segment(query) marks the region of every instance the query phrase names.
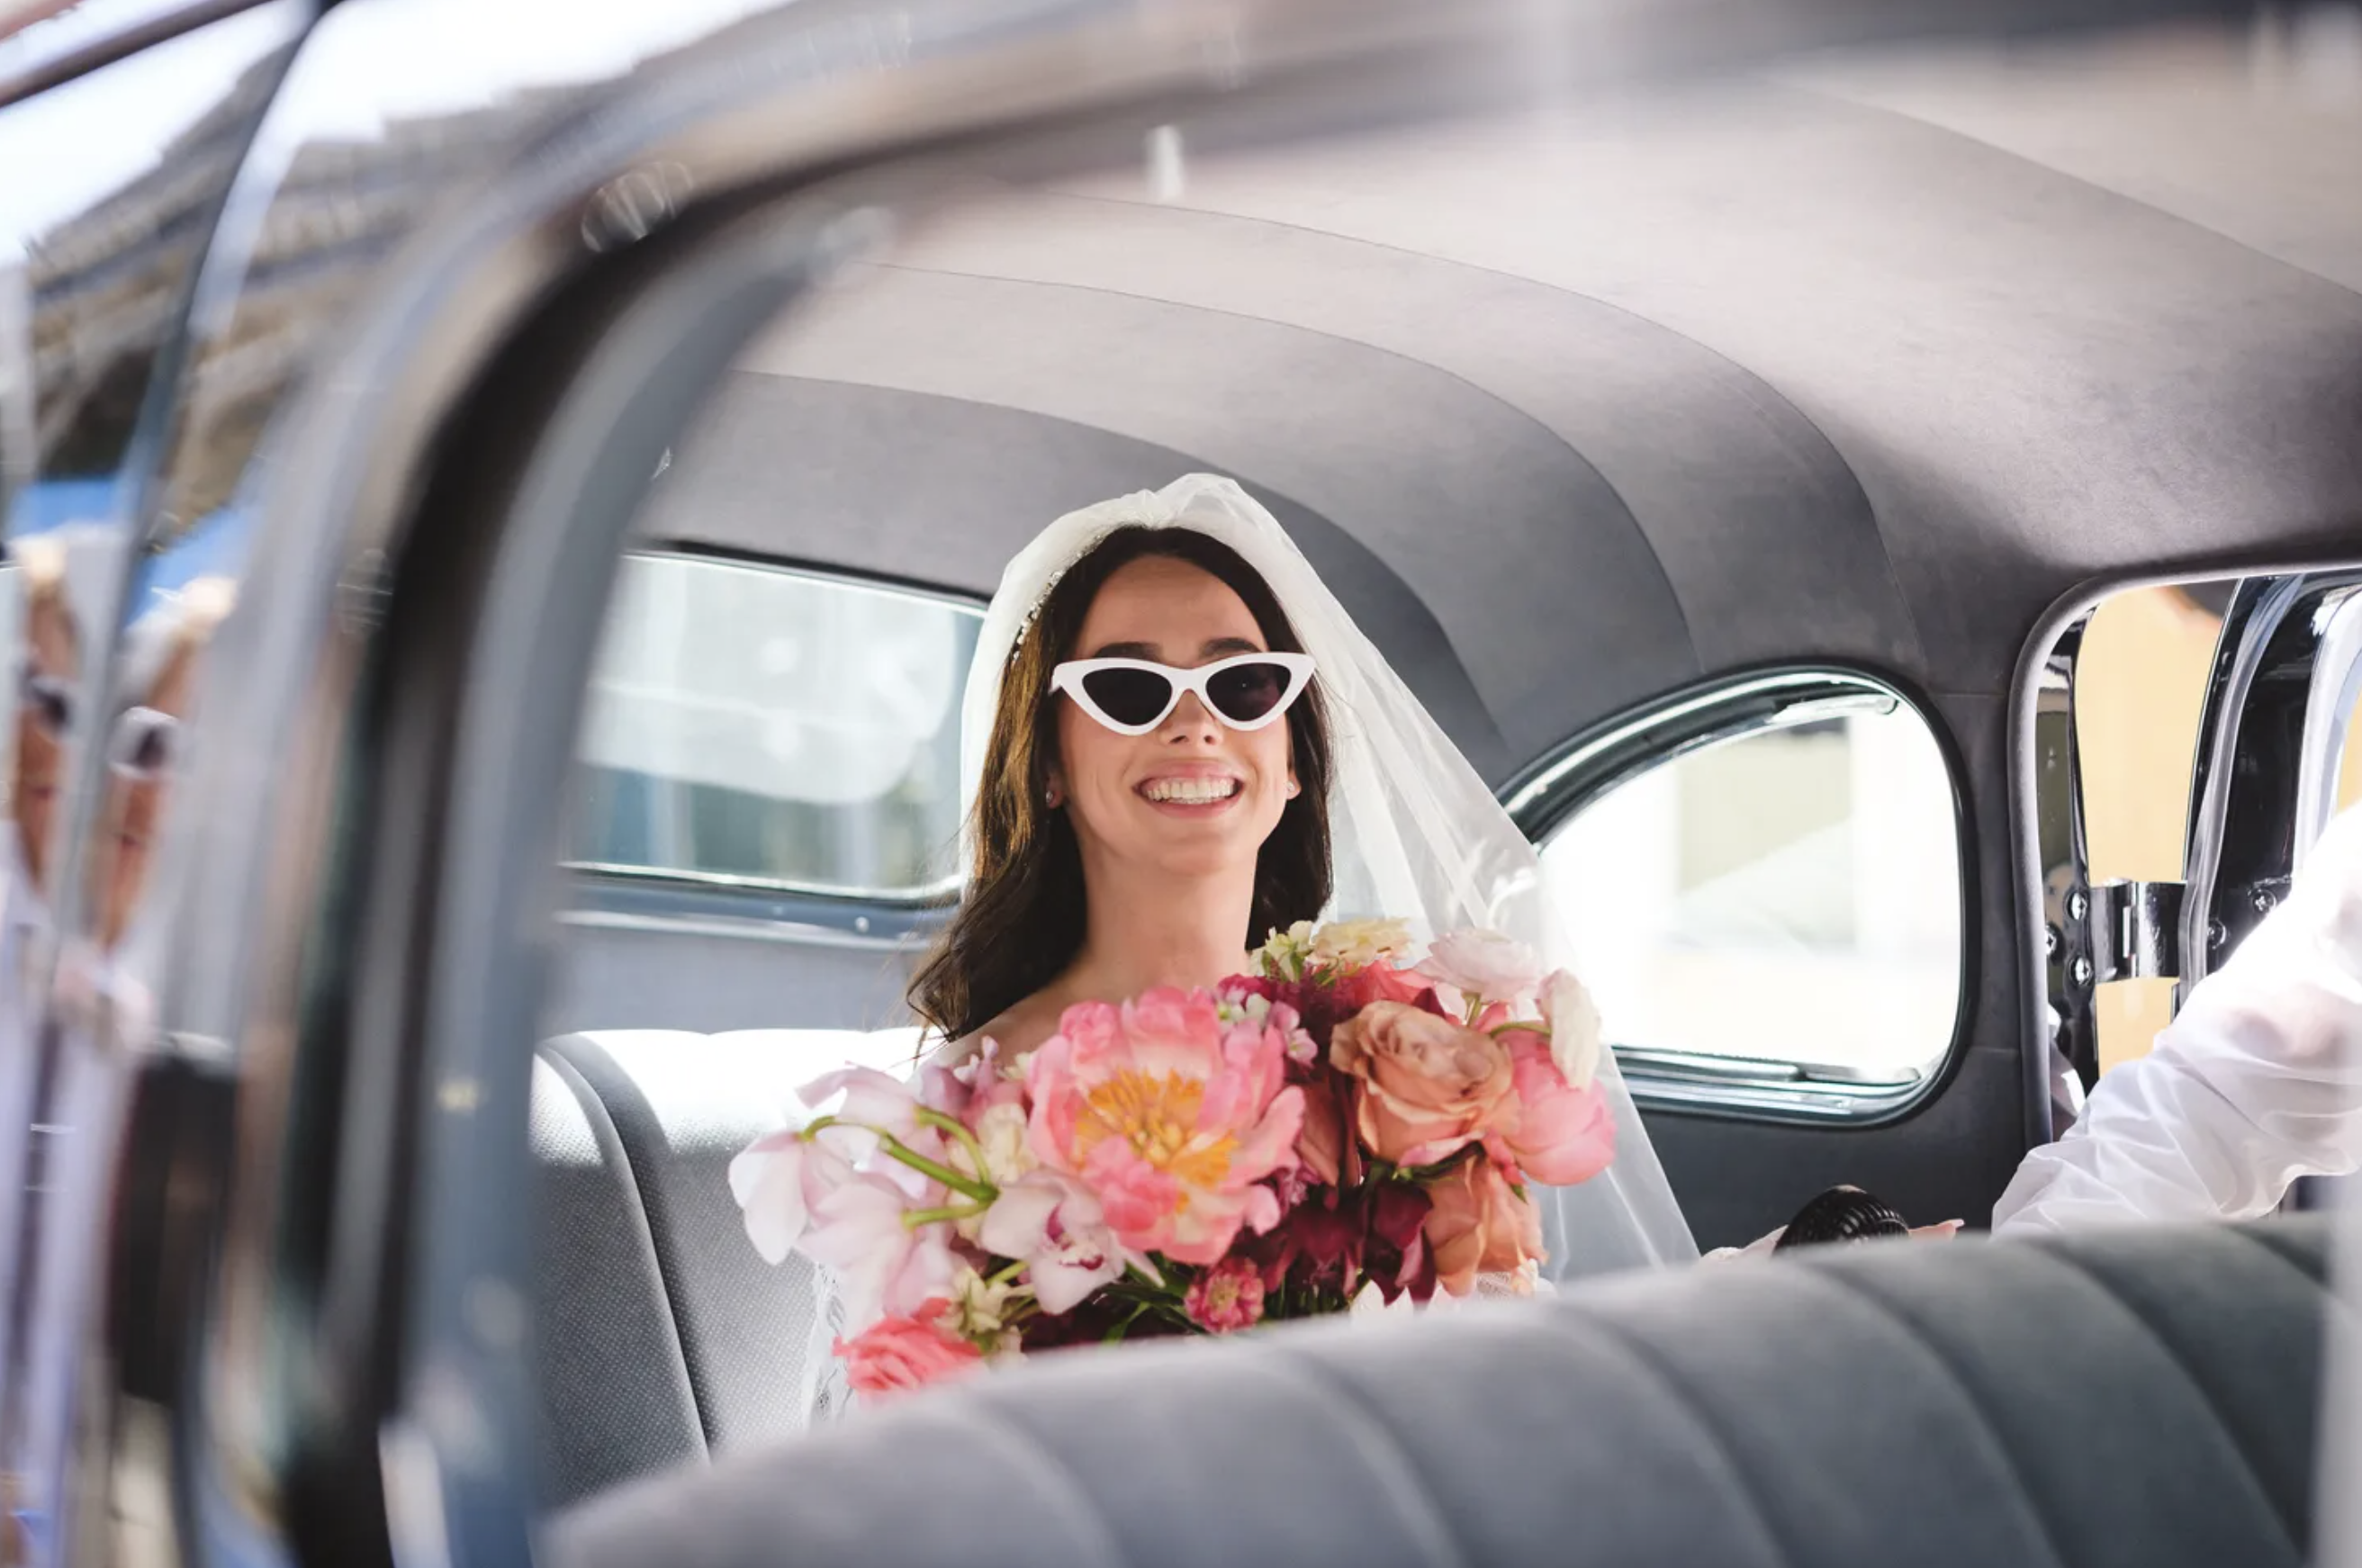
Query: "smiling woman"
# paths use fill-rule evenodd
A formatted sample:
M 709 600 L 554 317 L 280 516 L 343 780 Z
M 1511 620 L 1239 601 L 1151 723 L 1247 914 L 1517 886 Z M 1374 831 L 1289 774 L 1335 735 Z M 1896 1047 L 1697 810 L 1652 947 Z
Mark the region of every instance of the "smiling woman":
M 911 988 L 915 1010 L 951 1041 L 988 1030 L 1008 1050 L 1030 1049 L 1074 1000 L 1130 997 L 1154 985 L 1208 986 L 1240 969 L 1260 933 L 1318 916 L 1330 895 L 1328 719 L 1308 658 L 1269 585 L 1230 547 L 1186 528 L 1112 530 L 1059 578 L 1020 635 L 999 692 L 972 823 L 971 894 Z

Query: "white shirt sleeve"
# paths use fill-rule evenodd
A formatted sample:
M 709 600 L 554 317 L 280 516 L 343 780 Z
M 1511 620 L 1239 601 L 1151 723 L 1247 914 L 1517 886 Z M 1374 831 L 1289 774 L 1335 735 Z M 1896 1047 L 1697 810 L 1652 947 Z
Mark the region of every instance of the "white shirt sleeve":
M 2350 1174 L 2362 1165 L 2362 807 L 2343 813 L 2319 841 L 2287 900 L 2257 927 L 2224 966 L 2196 986 L 2148 1055 L 2114 1068 L 2092 1090 L 2083 1115 L 2063 1138 L 2027 1155 L 1993 1212 L 1995 1232 L 2037 1233 L 2109 1222 L 2254 1217 L 2273 1209 L 2299 1176 Z

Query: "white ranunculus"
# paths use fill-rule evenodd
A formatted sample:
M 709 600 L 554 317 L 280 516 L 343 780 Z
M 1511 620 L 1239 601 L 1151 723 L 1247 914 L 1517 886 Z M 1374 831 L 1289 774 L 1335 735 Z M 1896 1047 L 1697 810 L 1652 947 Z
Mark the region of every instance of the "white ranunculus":
M 1311 939 L 1311 957 L 1319 966 L 1358 970 L 1376 962 L 1389 961 L 1407 951 L 1412 938 L 1407 921 L 1370 919 L 1332 922 L 1319 929 Z
M 983 1177 L 998 1188 L 1013 1186 L 1039 1165 L 1030 1143 L 1027 1113 L 1023 1106 L 1012 1102 L 991 1105 L 979 1117 L 974 1132 L 983 1152 L 986 1168 Z
M 1603 1047 L 1602 1019 L 1586 988 L 1569 971 L 1562 969 L 1551 974 L 1542 986 L 1540 1007 L 1551 1032 L 1551 1055 L 1569 1084 L 1575 1088 L 1586 1088 L 1595 1075 Z
M 1514 1006 L 1533 995 L 1543 975 L 1540 960 L 1531 948 L 1501 933 L 1478 929 L 1452 933 L 1437 940 L 1420 970 L 1430 978 L 1489 1003 L 1501 1002 Z

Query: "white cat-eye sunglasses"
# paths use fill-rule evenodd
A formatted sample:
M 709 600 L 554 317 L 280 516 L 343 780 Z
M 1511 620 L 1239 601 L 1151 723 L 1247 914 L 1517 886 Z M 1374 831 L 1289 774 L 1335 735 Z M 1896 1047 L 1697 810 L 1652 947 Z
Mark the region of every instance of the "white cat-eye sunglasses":
M 1054 668 L 1051 688 L 1067 694 L 1087 714 L 1109 730 L 1128 735 L 1144 734 L 1159 727 L 1175 710 L 1185 693 L 1192 693 L 1224 725 L 1238 731 L 1256 731 L 1279 719 L 1301 695 L 1314 675 L 1314 659 L 1306 654 L 1270 652 L 1241 655 L 1187 669 L 1131 658 L 1098 658 L 1065 662 Z

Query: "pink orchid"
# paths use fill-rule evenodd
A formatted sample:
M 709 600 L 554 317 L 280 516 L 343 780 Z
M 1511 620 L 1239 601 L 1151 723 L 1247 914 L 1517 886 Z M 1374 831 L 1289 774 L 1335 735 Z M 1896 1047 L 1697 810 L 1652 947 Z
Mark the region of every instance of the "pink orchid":
M 1120 1275 L 1127 1261 L 1122 1244 L 1106 1221 L 1098 1200 L 1079 1181 L 1057 1172 L 1037 1170 L 1002 1191 L 983 1220 L 977 1240 L 986 1252 L 1027 1264 L 1026 1278 L 1044 1310 L 1055 1315 L 1070 1311 L 1097 1289 Z
M 1513 1113 L 1506 1126 L 1487 1134 L 1484 1143 L 1496 1161 L 1513 1173 L 1512 1180 L 1525 1178 L 1553 1186 L 1571 1186 L 1588 1180 L 1611 1164 L 1615 1147 L 1615 1124 L 1604 1094 L 1595 1084 L 1578 1088 L 1571 1084 L 1553 1059 L 1551 1038 L 1530 1030 L 1514 1030 L 1501 1036 L 1511 1058 Z
M 862 1167 L 886 1176 L 914 1199 L 925 1197 L 929 1183 L 926 1176 L 884 1154 L 875 1133 L 889 1136 L 912 1154 L 941 1165 L 947 1153 L 942 1132 L 920 1121 L 922 1111 L 939 1110 L 910 1085 L 872 1068 L 853 1066 L 813 1079 L 798 1092 L 806 1104 L 817 1107 L 838 1101 L 828 1116 L 833 1123 L 816 1135 L 840 1147 Z
M 877 1171 L 859 1171 L 811 1203 L 811 1223 L 801 1238 L 800 1251 L 833 1272 L 838 1281 L 847 1326 L 856 1332 L 887 1315 L 914 1315 L 928 1298 L 950 1296 L 960 1262 L 951 1247 L 951 1227 L 940 1220 L 912 1226 L 905 1221 L 911 1211 L 943 1205 L 944 1189 L 932 1185 L 915 1197 Z
M 1106 1221 L 1126 1246 L 1192 1264 L 1213 1264 L 1226 1253 L 1242 1227 L 1266 1231 L 1279 1220 L 1279 1203 L 1264 1179 L 1295 1164 L 1294 1144 L 1305 1117 L 1302 1090 L 1286 1084 L 1289 1032 L 1247 1019 L 1225 1024 L 1215 994 L 1166 988 L 1149 991 L 1120 1009 L 1091 1002 L 1067 1009 L 1056 1033 L 1032 1055 L 1026 1072 L 1033 1106 L 1030 1135 L 1043 1165 L 1078 1178 L 1099 1200 Z
M 733 1197 L 742 1209 L 745 1227 L 759 1255 L 774 1266 L 781 1263 L 806 1234 L 813 1205 L 854 1176 L 854 1167 L 842 1153 L 808 1139 L 800 1128 L 789 1128 L 760 1138 L 732 1159 L 726 1174 Z

